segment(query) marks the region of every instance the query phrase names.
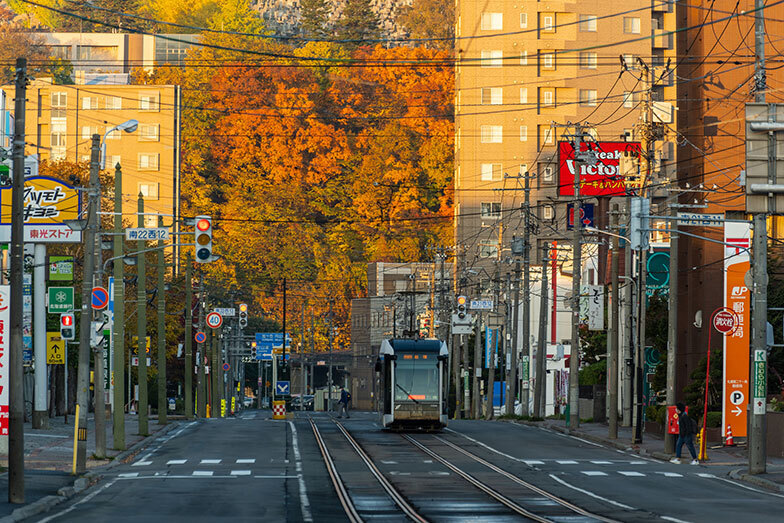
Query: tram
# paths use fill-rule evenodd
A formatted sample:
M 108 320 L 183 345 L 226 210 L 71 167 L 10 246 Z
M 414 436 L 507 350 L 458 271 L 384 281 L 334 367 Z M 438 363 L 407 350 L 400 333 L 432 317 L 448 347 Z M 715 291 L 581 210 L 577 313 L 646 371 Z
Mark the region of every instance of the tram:
M 447 403 L 446 393 L 448 362 L 448 349 L 445 342 L 435 339 L 387 339 L 382 342 L 379 357 L 376 364 L 376 371 L 379 375 L 379 409 L 383 427 L 392 430 L 439 430 L 447 425 Z

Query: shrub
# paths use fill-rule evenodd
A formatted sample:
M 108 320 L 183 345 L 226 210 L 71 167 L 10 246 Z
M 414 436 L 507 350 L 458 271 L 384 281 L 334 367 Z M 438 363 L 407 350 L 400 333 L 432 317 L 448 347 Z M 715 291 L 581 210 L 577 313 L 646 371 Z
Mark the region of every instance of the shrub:
M 721 412 L 709 411 L 707 414 L 707 428 L 716 428 L 721 426 L 722 414 Z

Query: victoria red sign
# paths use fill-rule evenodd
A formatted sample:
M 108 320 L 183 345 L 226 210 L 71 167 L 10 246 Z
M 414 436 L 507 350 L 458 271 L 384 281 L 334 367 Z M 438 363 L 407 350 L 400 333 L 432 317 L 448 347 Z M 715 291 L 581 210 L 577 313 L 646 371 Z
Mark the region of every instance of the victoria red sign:
M 620 167 L 621 159 L 625 156 L 639 156 L 641 153 L 640 142 L 583 142 L 583 151 L 590 147 L 596 154 L 598 162 L 594 165 L 590 165 L 575 161 L 574 147 L 572 142 L 564 141 L 558 143 L 559 159 L 559 181 L 558 194 L 562 196 L 573 196 L 575 176 L 579 168 L 580 190 L 581 196 L 621 196 L 626 194 L 627 181 L 621 174 Z
M 728 310 L 721 310 L 715 314 L 713 321 L 713 325 L 719 333 L 727 334 L 733 331 L 736 326 L 736 315 L 732 312 Z

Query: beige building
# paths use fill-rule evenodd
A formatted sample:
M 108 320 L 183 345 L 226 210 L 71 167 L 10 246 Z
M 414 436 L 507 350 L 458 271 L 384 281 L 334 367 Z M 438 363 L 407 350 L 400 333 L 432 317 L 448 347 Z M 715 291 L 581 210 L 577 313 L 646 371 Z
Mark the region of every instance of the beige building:
M 171 85 L 53 85 L 47 78 L 33 81 L 27 91 L 26 132 L 27 154 L 38 154 L 40 160 L 80 162 L 89 161 L 92 134 L 99 134 L 102 140 L 107 130 L 131 119 L 139 120 L 138 130 L 132 133 L 114 131 L 106 137 L 106 169 L 112 171 L 118 162 L 123 168 L 123 212 L 129 223 L 136 225 L 137 197 L 140 192 L 145 196 L 145 210 L 164 215 L 164 223 L 168 225 L 179 215 L 180 167 L 179 154 L 180 128 L 180 87 Z M 146 216 L 146 226 L 157 226 L 157 216 Z M 13 87 L 4 86 L 7 98 L 14 99 Z
M 675 144 L 673 125 L 676 111 L 672 69 L 677 60 L 674 37 L 664 32 L 676 26 L 674 4 L 634 0 L 623 4 L 607 0 L 573 2 L 545 1 L 458 0 L 457 4 L 456 133 L 456 242 L 461 270 L 509 258 L 511 237 L 523 235 L 523 173 L 530 173 L 532 226 L 536 241 L 556 240 L 565 247 L 563 257 L 570 257 L 570 235 L 566 228 L 568 196 L 559 196 L 559 167 L 566 166 L 563 157 L 559 165 L 558 144 L 566 131 L 564 124 L 582 123 L 598 141 L 615 142 L 642 141 L 648 121 L 658 122 L 659 135 L 649 135 L 654 182 L 674 176 Z M 593 250 L 599 267 L 585 263 L 587 283 L 602 283 L 605 259 L 601 248 Z M 595 224 L 601 226 L 607 224 L 608 197 L 584 199 L 594 205 Z M 638 160 L 624 162 L 626 172 L 638 170 Z M 538 263 L 539 251 L 532 240 L 532 263 Z

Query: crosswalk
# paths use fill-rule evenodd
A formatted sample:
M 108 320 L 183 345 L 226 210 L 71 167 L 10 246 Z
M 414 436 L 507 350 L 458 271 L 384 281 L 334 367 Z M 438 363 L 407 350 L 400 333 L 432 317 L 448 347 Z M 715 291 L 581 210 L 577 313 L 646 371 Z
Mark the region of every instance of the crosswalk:
M 284 472 L 270 474 L 267 467 L 263 472 L 252 470 L 257 463 L 257 458 L 242 457 L 229 459 L 209 457 L 187 458 L 163 458 L 146 455 L 130 465 L 139 471 L 123 472 L 116 475 L 120 479 L 142 479 L 203 478 L 214 478 L 212 479 L 249 477 L 264 479 L 283 479 L 291 477 Z M 287 459 L 281 462 L 287 464 Z
M 185 465 L 189 463 L 204 465 L 237 464 L 256 464 L 256 458 L 239 458 L 232 460 L 224 460 L 220 458 L 215 459 L 213 458 L 205 458 L 203 459 L 197 459 L 193 460 L 185 459 L 170 459 L 165 462 L 166 466 L 177 465 Z M 154 461 L 152 460 L 141 460 L 132 464 L 133 467 L 144 467 L 153 465 Z
M 561 459 L 527 459 L 529 460 L 524 459 L 521 461 L 530 466 L 563 465 L 578 465 L 582 464 L 605 465 L 649 465 L 651 462 L 643 460 L 583 460 Z

